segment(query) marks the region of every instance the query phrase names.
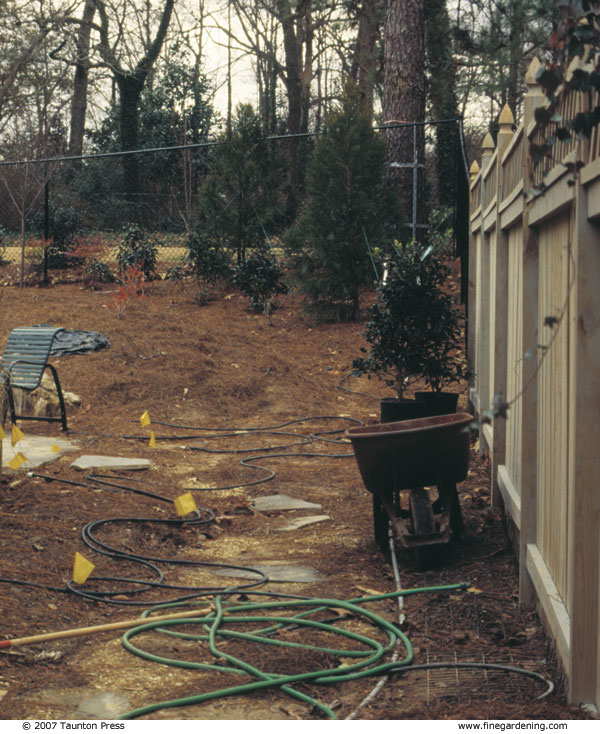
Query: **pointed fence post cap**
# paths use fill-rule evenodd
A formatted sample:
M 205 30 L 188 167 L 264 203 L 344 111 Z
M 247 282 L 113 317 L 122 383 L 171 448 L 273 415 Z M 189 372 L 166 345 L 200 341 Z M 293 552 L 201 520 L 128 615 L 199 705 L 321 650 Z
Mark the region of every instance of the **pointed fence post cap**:
M 500 127 L 501 132 L 502 130 L 507 128 L 512 129 L 512 125 L 514 125 L 514 116 L 508 104 L 505 104 L 502 110 L 498 120 Z
M 470 177 L 471 182 L 473 182 L 475 178 L 476 178 L 480 171 L 480 167 L 477 161 L 473 161 L 469 169 Z
M 532 87 L 539 86 L 539 83 L 537 79 L 537 75 L 542 65 L 538 58 L 534 57 L 531 62 L 527 70 L 525 77 L 525 82 L 528 87 Z
M 493 138 L 491 134 L 487 133 L 482 143 L 482 147 L 483 155 L 490 155 L 493 150 L 495 146 Z

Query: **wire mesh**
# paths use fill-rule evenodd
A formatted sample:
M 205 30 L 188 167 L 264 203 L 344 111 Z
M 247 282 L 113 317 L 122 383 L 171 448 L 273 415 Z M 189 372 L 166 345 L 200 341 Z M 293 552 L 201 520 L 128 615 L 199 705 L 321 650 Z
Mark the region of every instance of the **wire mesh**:
M 528 643 L 522 636 L 516 637 L 510 623 L 510 614 L 500 615 L 497 608 L 488 609 L 488 605 L 476 592 L 429 599 L 422 609 L 422 638 L 418 643 L 420 651 L 415 660 L 415 664 L 456 664 L 455 667 L 444 667 L 414 672 L 424 689 L 428 706 L 442 702 L 463 704 L 501 700 L 524 704 L 544 694 L 546 689 L 541 681 L 516 672 L 475 667 L 461 667 L 468 663 L 503 666 L 530 671 L 547 676 L 548 662 L 537 645 Z M 431 575 L 425 574 L 424 586 L 432 583 Z M 443 583 L 454 583 L 449 574 L 445 574 Z M 441 583 L 436 575 L 435 583 Z
M 220 165 L 220 143 L 212 141 L 192 146 L 174 146 L 121 153 L 113 152 L 70 157 L 51 156 L 34 160 L 4 160 L 0 161 L 0 218 L 0 253 L 2 262 L 30 271 L 65 266 L 65 258 L 48 261 L 49 241 L 56 250 L 62 248 L 69 228 L 101 237 L 103 248 L 96 258 L 113 270 L 118 270 L 118 245 L 128 224 L 135 222 L 152 235 L 157 251 L 156 271 L 161 275 L 183 262 L 188 234 L 202 228 L 202 222 L 231 216 L 242 198 L 251 199 L 262 185 L 259 180 L 247 191 L 231 182 L 228 193 L 213 198 L 211 211 L 206 210 L 205 189 Z M 457 254 L 463 255 L 467 252 L 461 238 L 468 215 L 462 191 L 467 180 L 461 120 L 457 119 L 385 126 L 379 129 L 384 139 L 398 128 L 406 128 L 415 146 L 409 161 L 387 161 L 388 171 L 406 169 L 412 182 L 408 201 L 401 205 L 398 237 L 425 238 L 431 225 L 427 212 L 446 211 L 441 226 L 457 233 Z M 278 203 L 284 213 L 274 219 L 271 212 L 254 203 L 246 216 L 245 228 L 256 228 L 256 239 L 276 240 L 292 221 L 294 212 L 306 191 L 306 165 L 318 134 L 306 134 L 300 144 L 303 170 L 297 179 L 298 190 L 292 192 L 289 188 Z M 290 135 L 264 137 L 262 142 L 270 168 L 280 167 L 281 179 L 292 180 L 289 155 Z M 136 187 L 127 186 L 124 160 L 136 159 L 138 175 Z M 251 154 L 251 148 L 239 151 L 239 161 Z M 417 140 L 423 140 L 423 147 L 417 148 Z M 395 185 L 390 175 L 389 185 Z

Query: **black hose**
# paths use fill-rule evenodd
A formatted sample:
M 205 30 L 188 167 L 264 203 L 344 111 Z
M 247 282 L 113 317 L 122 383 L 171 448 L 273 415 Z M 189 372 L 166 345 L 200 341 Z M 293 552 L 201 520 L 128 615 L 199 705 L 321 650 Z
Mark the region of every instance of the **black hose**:
M 201 527 L 213 522 L 215 515 L 214 511 L 204 508 L 197 510 L 194 517 L 185 519 L 162 519 L 139 517 L 113 517 L 88 522 L 82 530 L 82 540 L 90 550 L 110 558 L 136 564 L 149 573 L 150 579 L 108 576 L 90 576 L 86 588 L 69 580 L 62 591 L 68 591 L 90 600 L 123 605 L 146 605 L 150 602 L 137 598 L 146 592 L 159 589 L 188 592 L 164 603 L 177 603 L 205 595 L 223 593 L 237 593 L 257 587 L 268 581 L 267 575 L 251 567 L 225 563 L 159 557 L 124 551 L 100 539 L 97 533 L 104 527 L 117 524 L 142 523 L 178 528 L 185 526 Z M 183 430 L 204 431 L 200 434 L 188 435 L 186 439 L 228 438 L 249 433 L 262 433 L 279 436 L 288 436 L 295 439 L 293 443 L 248 449 L 214 449 L 191 445 L 187 449 L 212 453 L 246 454 L 261 451 L 259 455 L 243 458 L 239 463 L 249 469 L 266 472 L 266 476 L 247 482 L 214 488 L 187 487 L 183 491 L 220 491 L 257 485 L 272 480 L 275 476 L 273 469 L 254 463 L 265 459 L 298 457 L 313 458 L 346 458 L 354 456 L 352 452 L 340 454 L 317 452 L 271 452 L 320 441 L 339 444 L 349 442 L 329 437 L 341 433 L 342 429 L 314 432 L 309 435 L 278 430 L 298 423 L 336 419 L 362 426 L 362 421 L 346 416 L 323 415 L 294 419 L 277 425 L 239 429 L 229 427 L 225 429 L 190 426 L 157 421 L 152 423 Z M 211 587 L 167 583 L 161 565 L 226 569 L 254 574 L 257 578 L 245 584 Z M 85 482 L 63 479 L 31 471 L 30 476 L 50 481 L 62 481 L 67 484 L 95 489 L 100 486 L 108 491 L 124 491 L 171 504 L 172 500 L 157 493 L 123 484 L 109 476 L 89 473 Z M 95 582 L 126 585 L 115 590 L 90 589 L 89 585 Z M 180 436 L 165 436 L 164 440 L 182 440 Z M 137 441 L 141 436 L 130 436 Z M 7 579 L 1 579 L 6 583 L 12 583 Z

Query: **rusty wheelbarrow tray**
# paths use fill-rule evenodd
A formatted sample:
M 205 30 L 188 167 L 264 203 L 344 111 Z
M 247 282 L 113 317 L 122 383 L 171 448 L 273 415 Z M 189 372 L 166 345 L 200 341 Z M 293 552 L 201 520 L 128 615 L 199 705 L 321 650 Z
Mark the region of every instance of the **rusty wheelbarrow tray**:
M 467 412 L 352 428 L 346 431 L 346 435 L 351 441 L 364 485 L 373 496 L 373 505 L 375 540 L 383 551 L 387 548 L 387 529 L 389 520 L 396 536 L 405 548 L 414 548 L 448 542 L 452 534 L 460 536 L 463 528 L 462 517 L 455 484 L 464 480 L 468 472 L 470 437 L 468 427 L 474 418 Z M 401 490 L 409 490 L 408 509 L 402 509 Z M 438 498 L 434 503 L 430 501 L 431 494 L 425 487 L 437 487 Z

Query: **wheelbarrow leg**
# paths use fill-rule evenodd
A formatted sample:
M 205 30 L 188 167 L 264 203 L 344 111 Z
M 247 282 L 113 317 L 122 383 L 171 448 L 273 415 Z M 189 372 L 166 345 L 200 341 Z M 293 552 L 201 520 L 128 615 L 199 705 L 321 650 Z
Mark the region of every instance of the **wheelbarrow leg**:
M 450 482 L 442 482 L 438 487 L 438 491 L 441 504 L 449 514 L 450 527 L 455 539 L 460 540 L 464 531 L 464 523 L 456 486 L 456 483 Z
M 374 539 L 376 544 L 381 551 L 385 553 L 389 547 L 388 541 L 389 531 L 389 520 L 388 515 L 378 495 L 372 494 L 372 500 L 374 531 Z

